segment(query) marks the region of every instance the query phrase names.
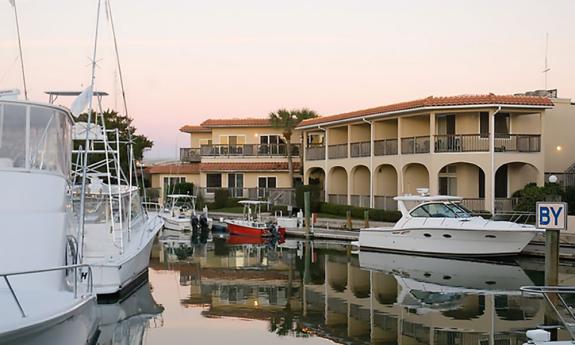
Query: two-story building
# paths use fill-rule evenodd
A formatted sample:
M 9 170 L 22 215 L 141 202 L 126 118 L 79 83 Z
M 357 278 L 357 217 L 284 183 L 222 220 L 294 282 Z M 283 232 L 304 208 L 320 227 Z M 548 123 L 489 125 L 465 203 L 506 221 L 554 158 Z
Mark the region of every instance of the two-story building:
M 148 169 L 151 176 L 152 187 L 160 189 L 160 201 L 174 185 L 181 182 L 191 182 L 209 197 L 217 188 L 227 188 L 233 197 L 255 199 L 269 196 L 270 191 L 276 192 L 293 187 L 289 180 L 287 154 L 287 146 L 281 129 L 273 127 L 267 118 L 232 118 L 228 119 L 209 119 L 198 125 L 185 125 L 179 131 L 190 134 L 190 147 L 180 149 L 180 161 L 176 163 L 153 166 Z M 299 152 L 300 154 L 299 135 L 293 135 L 292 149 L 294 176 L 301 179 Z
M 528 183 L 544 184 L 546 167 L 553 165 L 553 170 L 564 171 L 575 161 L 573 135 L 562 135 L 575 124 L 575 109 L 569 100 L 551 99 L 546 97 L 521 95 L 503 96 L 489 94 L 448 97 L 433 97 L 307 120 L 297 126 L 303 133 L 305 145 L 303 158 L 304 172 L 304 183 L 315 183 L 321 185 L 329 202 L 376 208 L 392 209 L 396 207 L 392 197 L 401 194 L 415 194 L 420 187 L 429 188 L 431 193 L 463 196 L 468 207 L 474 210 L 498 210 L 511 208 L 511 194 Z M 560 106 L 553 110 L 554 102 Z

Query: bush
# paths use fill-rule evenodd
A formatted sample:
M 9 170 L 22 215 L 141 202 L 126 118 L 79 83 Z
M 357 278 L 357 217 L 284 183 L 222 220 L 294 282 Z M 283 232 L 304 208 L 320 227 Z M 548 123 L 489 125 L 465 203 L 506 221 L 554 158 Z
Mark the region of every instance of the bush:
M 214 201 L 213 206 L 216 210 L 217 209 L 228 207 L 229 201 L 229 194 L 227 190 L 225 189 L 216 189 L 214 195 Z
M 358 207 L 328 203 L 321 203 L 320 206 L 319 212 L 329 214 L 345 217 L 348 210 L 352 211 L 351 212 L 351 216 L 355 218 L 363 218 L 365 210 L 368 210 L 369 214 L 369 219 L 375 221 L 394 222 L 398 221 L 401 217 L 401 212 L 397 211 L 388 211 L 380 209 L 374 209 Z
M 172 191 L 168 194 L 182 194 L 193 195 L 194 185 L 193 183 L 187 182 L 182 182 L 174 185 Z
M 311 212 L 319 212 L 321 204 L 321 189 L 319 185 L 300 185 L 296 187 L 296 207 L 303 210 L 305 205 L 304 204 L 304 193 L 308 191 L 311 193 L 310 198 L 310 204 Z
M 288 211 L 288 207 L 284 205 L 275 205 L 271 207 L 270 212 L 271 214 L 275 215 L 276 213 L 281 211 L 282 215 L 285 216 L 289 216 Z
M 536 212 L 536 202 L 541 201 L 550 201 L 559 199 L 559 200 L 563 199 L 565 193 L 564 193 L 559 185 L 555 183 L 548 183 L 541 187 L 538 186 L 534 183 L 528 183 L 524 188 L 513 193 L 511 197 L 518 198 L 517 202 L 514 208 L 515 211 Z

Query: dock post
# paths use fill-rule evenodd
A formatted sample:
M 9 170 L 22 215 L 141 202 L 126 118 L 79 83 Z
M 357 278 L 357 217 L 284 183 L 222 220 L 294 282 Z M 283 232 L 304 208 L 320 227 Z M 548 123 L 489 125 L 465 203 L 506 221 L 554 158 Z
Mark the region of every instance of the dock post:
M 309 239 L 310 235 L 310 215 L 311 211 L 310 198 L 310 193 L 311 192 L 308 191 L 304 192 L 304 206 L 305 226 L 305 233 L 306 239 Z
M 369 210 L 364 210 L 364 228 L 369 228 Z
M 352 230 L 352 223 L 351 210 L 347 210 L 346 213 L 346 224 L 347 230 Z
M 552 229 L 545 229 L 545 286 L 557 286 L 558 284 L 559 248 L 560 236 L 560 230 Z M 552 307 L 546 304 L 545 325 L 558 325 L 559 321 Z M 549 297 L 550 302 L 555 305 L 558 301 L 558 297 L 554 294 L 550 294 Z M 557 340 L 557 328 L 548 330 L 551 332 L 551 340 Z

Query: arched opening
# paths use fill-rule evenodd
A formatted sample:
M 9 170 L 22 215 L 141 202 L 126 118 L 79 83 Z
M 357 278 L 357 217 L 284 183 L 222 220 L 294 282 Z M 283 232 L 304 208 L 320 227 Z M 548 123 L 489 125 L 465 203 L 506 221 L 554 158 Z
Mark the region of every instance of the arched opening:
M 391 210 L 397 210 L 397 202 L 392 198 L 398 195 L 398 178 L 396 169 L 392 165 L 384 164 L 376 168 L 374 175 L 374 207 L 378 209 Z
M 464 198 L 462 202 L 467 208 L 476 211 L 482 211 L 486 209 L 485 204 L 485 174 L 482 168 L 472 163 L 458 162 L 444 166 L 438 173 L 438 191 L 440 195 L 446 195 L 459 196 Z
M 329 174 L 329 202 L 339 204 L 347 204 L 348 185 L 348 181 L 347 172 L 343 167 L 336 166 L 331 169 Z
M 424 165 L 417 163 L 411 163 L 404 166 L 403 183 L 403 192 L 409 194 L 417 194 L 417 188 L 429 188 L 429 173 L 427 169 Z
M 308 185 L 317 185 L 322 190 L 326 189 L 325 188 L 325 173 L 323 169 L 321 168 L 316 167 L 308 169 L 307 177 L 307 181 L 306 181 Z
M 495 196 L 495 207 L 496 211 L 507 211 L 513 209 L 513 201 L 510 196 L 516 191 L 521 189 L 526 185 L 530 183 L 537 183 L 539 173 L 537 168 L 530 163 L 520 162 L 510 162 L 512 163 L 503 164 L 496 170 L 494 182 Z
M 366 166 L 360 165 L 353 168 L 351 172 L 352 181 L 351 196 L 351 205 L 355 206 L 364 207 L 370 207 L 370 189 L 371 188 L 370 181 L 370 174 L 369 170 Z

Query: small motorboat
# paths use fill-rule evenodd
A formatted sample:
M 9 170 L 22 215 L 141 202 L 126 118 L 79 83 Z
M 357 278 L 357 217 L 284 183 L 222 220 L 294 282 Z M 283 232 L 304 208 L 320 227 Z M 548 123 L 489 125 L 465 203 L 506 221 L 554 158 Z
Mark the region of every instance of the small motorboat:
M 274 224 L 266 223 L 261 220 L 261 205 L 266 204 L 269 202 L 253 200 L 242 200 L 238 202 L 244 207 L 243 215 L 243 219 L 228 219 L 223 221 L 227 224 L 228 231 L 230 235 L 251 236 L 263 237 L 270 236 L 285 236 L 285 228 L 281 228 Z
M 172 230 L 183 231 L 192 231 L 191 218 L 195 213 L 195 196 L 184 194 L 172 194 L 167 196 L 167 206 L 162 213 L 161 217 L 164 221 L 164 228 Z
M 451 196 L 427 196 L 427 190 L 419 190 L 420 195 L 399 196 L 394 198 L 398 203 L 398 207 L 402 214 L 402 218 L 392 227 L 386 227 L 366 228 L 361 230 L 358 243 L 361 250 L 377 250 L 414 253 L 424 255 L 473 257 L 474 256 L 506 256 L 519 254 L 534 237 L 544 231 L 531 225 L 502 221 L 496 221 L 472 216 L 470 211 L 460 204 L 462 198 Z M 405 205 L 413 202 L 417 205 L 410 209 Z

